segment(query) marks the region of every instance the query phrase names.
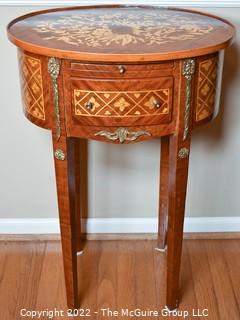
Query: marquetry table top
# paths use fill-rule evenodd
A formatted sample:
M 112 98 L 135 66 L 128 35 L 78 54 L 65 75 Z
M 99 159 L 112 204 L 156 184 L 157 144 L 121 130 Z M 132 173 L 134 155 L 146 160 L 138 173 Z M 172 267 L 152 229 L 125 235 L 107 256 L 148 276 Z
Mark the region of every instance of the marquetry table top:
M 228 22 L 220 18 L 192 11 L 157 7 L 121 6 L 109 6 L 79 7 L 46 10 L 28 14 L 13 20 L 8 27 L 8 34 L 11 41 L 21 48 L 35 53 L 73 59 L 106 61 L 149 61 L 182 58 L 211 53 L 227 47 L 234 34 L 234 27 Z

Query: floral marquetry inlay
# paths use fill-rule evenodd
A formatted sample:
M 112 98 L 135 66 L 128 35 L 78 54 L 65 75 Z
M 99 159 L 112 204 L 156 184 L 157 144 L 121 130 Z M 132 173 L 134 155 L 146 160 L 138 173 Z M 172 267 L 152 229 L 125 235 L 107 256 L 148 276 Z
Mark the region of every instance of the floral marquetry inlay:
M 31 56 L 24 54 L 19 54 L 20 69 L 22 90 L 22 94 L 24 107 L 26 112 L 37 118 L 41 120 L 45 120 L 45 114 L 43 93 L 42 76 L 41 67 L 41 63 L 40 59 L 35 58 Z
M 129 105 L 130 107 L 130 103 L 129 103 L 125 100 L 126 99 L 122 97 L 114 103 L 114 107 L 119 109 L 120 112 L 121 110 L 121 112 L 125 110 L 125 107 L 126 109 Z
M 200 121 L 210 116 L 214 111 L 214 106 L 216 90 L 217 73 L 218 65 L 218 57 L 214 57 L 209 59 L 205 60 L 199 62 L 198 71 L 197 95 L 196 114 L 196 121 Z
M 80 46 L 84 44 L 90 47 L 110 46 L 113 44 L 123 46 L 138 44 L 144 44 L 149 46 L 157 44 L 162 44 L 172 42 L 179 42 L 197 39 L 202 36 L 208 34 L 213 30 L 213 26 L 209 24 L 204 24 L 201 17 L 195 17 L 184 15 L 180 12 L 168 12 L 168 10 L 163 10 L 160 12 L 147 11 L 143 12 L 126 12 L 119 10 L 119 12 L 113 13 L 95 14 L 83 12 L 68 14 L 64 14 L 54 19 L 45 19 L 38 22 L 34 29 L 38 33 L 42 34 L 43 40 L 52 40 L 69 44 L 75 46 Z
M 128 117 L 144 115 L 153 115 L 168 114 L 170 111 L 170 89 L 164 89 L 152 91 L 131 91 L 123 92 L 119 91 L 115 92 L 111 91 L 107 92 L 103 91 L 90 91 L 74 89 L 73 94 L 73 102 L 76 115 L 87 116 L 116 117 L 122 117 L 126 116 Z M 89 102 L 91 103 L 91 108 L 88 108 Z
M 213 16 L 194 11 L 155 6 L 121 5 L 101 5 L 99 6 L 83 6 L 45 10 L 25 15 L 11 22 L 8 27 L 8 33 L 11 41 L 20 46 L 24 50 L 41 54 L 47 50 L 47 55 L 56 58 L 67 58 L 80 61 L 107 62 L 129 62 L 169 60 L 186 58 L 190 56 L 197 56 L 211 53 L 218 50 L 218 46 L 222 44 L 221 48 L 226 47 L 234 33 L 234 28 L 226 21 Z M 120 74 L 124 73 L 124 69 L 119 69 Z

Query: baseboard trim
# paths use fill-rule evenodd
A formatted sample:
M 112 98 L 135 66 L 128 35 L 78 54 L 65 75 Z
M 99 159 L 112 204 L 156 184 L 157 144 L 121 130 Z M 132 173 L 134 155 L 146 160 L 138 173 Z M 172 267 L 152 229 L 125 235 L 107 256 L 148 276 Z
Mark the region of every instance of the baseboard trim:
M 91 234 L 151 234 L 157 232 L 157 218 L 89 218 L 83 222 L 84 226 L 84 232 Z M 58 218 L 51 218 L 46 219 L 0 219 L 0 234 L 58 234 L 60 231 Z M 204 232 L 208 233 L 213 232 L 240 232 L 240 217 L 185 217 L 184 232 L 191 233 L 200 233 Z

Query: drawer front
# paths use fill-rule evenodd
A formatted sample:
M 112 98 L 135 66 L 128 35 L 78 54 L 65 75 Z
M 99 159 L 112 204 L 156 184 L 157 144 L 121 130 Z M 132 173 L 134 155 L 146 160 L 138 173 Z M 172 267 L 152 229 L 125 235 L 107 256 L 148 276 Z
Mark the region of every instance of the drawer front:
M 174 61 L 166 61 L 168 62 L 163 62 L 143 64 L 89 64 L 77 62 L 70 62 L 70 72 L 72 76 L 79 76 L 87 78 L 101 78 L 126 79 L 130 78 L 134 79 L 139 78 L 151 78 L 168 75 L 172 75 L 174 70 Z
M 78 121 L 83 124 L 108 125 L 153 124 L 166 123 L 171 121 L 172 109 L 173 81 L 173 77 L 165 77 L 149 81 L 145 80 L 106 81 L 86 80 L 71 80 L 72 108 L 72 116 Z

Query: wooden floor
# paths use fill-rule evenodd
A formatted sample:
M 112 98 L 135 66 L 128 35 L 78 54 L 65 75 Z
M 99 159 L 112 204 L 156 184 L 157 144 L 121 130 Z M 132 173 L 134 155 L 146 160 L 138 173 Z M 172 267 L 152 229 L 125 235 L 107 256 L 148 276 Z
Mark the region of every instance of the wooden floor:
M 83 255 L 78 257 L 79 261 L 79 274 L 81 285 L 81 293 L 82 307 L 91 309 L 91 317 L 79 317 L 76 319 L 184 319 L 181 315 L 180 311 L 188 311 L 190 315 L 185 319 L 236 320 L 240 320 L 240 240 L 184 240 L 181 277 L 181 303 L 178 311 L 180 316 L 158 317 L 136 317 L 107 317 L 102 315 L 101 308 L 109 308 L 120 312 L 122 308 L 132 310 L 138 308 L 144 310 L 161 310 L 165 304 L 165 254 L 155 250 L 155 240 L 92 241 L 86 243 Z M 66 313 L 65 295 L 63 277 L 63 270 L 60 245 L 59 241 L 0 241 L 0 320 L 25 319 L 32 318 L 20 316 L 20 309 L 43 311 L 58 309 Z M 208 310 L 208 317 L 192 316 L 192 309 Z M 69 319 L 69 317 L 56 316 L 52 319 Z M 46 315 L 39 319 L 50 319 Z M 93 313 L 98 310 L 98 314 Z

